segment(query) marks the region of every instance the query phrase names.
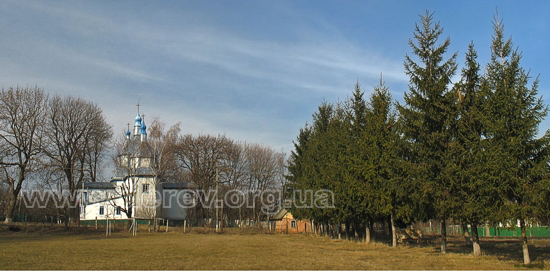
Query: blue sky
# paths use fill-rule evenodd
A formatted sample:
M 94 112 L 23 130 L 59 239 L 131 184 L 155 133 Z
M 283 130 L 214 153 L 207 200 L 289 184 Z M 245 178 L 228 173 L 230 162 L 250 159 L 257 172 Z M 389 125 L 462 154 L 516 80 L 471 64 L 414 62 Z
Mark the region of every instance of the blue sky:
M 431 11 L 444 28 L 444 37 L 451 37 L 450 52 L 458 52 L 461 68 L 468 43 L 475 42 L 481 64 L 487 63 L 492 32 L 492 21 L 496 8 L 505 25 L 505 33 L 523 53 L 522 65 L 535 76 L 540 75 L 539 93 L 550 103 L 550 83 L 548 37 L 550 2 L 544 1 L 366 1 L 196 1 L 1 1 L 0 6 L 0 87 L 21 86 L 38 86 L 53 94 L 78 96 L 98 103 L 116 133 L 121 133 L 134 118 L 138 101 L 147 120 L 158 117 L 170 125 L 181 121 L 182 133 L 201 134 L 224 134 L 233 139 L 264 144 L 289 153 L 299 131 L 324 100 L 331 102 L 348 99 L 357 80 L 368 96 L 382 74 L 396 101 L 401 101 L 408 82 L 403 66 L 404 56 L 411 53 L 408 43 L 420 14 Z M 550 129 L 550 121 L 544 120 L 540 130 Z

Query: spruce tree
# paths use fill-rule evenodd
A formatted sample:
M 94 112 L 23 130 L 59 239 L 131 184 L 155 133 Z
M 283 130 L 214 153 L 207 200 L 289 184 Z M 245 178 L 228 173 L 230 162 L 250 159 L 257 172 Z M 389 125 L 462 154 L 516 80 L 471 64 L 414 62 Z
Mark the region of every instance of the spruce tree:
M 522 239 L 522 248 L 525 264 L 530 264 L 530 259 L 526 231 L 526 219 L 533 217 L 537 210 L 536 189 L 548 170 L 548 147 L 550 139 L 549 133 L 537 139 L 538 126 L 547 113 L 548 109 L 543 103 L 537 92 L 538 79 L 532 80 L 528 72 L 520 66 L 521 53 L 514 49 L 511 39 L 504 40 L 503 25 L 497 16 L 494 21 L 494 34 L 491 49 L 491 60 L 488 64 L 483 86 L 488 96 L 488 101 L 485 105 L 486 117 L 483 124 L 487 127 L 487 152 L 491 154 L 493 159 L 500 162 L 494 168 L 493 175 L 501 188 L 500 193 L 508 199 L 501 211 L 500 219 L 510 219 L 514 225 L 516 221 L 520 224 Z
M 412 168 L 422 168 L 422 174 L 414 177 L 423 182 L 423 186 L 430 190 L 434 205 L 435 215 L 441 221 L 442 243 L 441 247 L 442 253 L 446 252 L 446 220 L 450 212 L 448 208 L 450 199 L 447 175 L 442 173 L 446 163 L 445 156 L 450 140 L 449 123 L 451 119 L 449 110 L 452 103 L 446 95 L 451 79 L 454 75 L 457 67 L 455 60 L 456 52 L 449 59 L 443 60 L 450 43 L 450 38 L 445 39 L 442 44 L 437 44 L 443 30 L 439 23 L 433 23 L 433 13 L 426 12 L 421 18 L 421 23 L 416 25 L 414 35 L 415 42 L 410 39 L 409 43 L 415 56 L 420 60 L 417 64 L 408 54 L 404 64 L 406 74 L 410 77 L 409 92 L 404 94 L 405 106 L 398 106 L 402 124 L 404 140 L 411 144 L 412 151 L 408 158 Z
M 288 181 L 285 187 L 285 199 L 289 201 L 289 206 L 285 206 L 286 208 L 290 208 L 293 215 L 299 218 L 304 217 L 309 219 L 310 215 L 307 208 L 296 208 L 296 203 L 292 201 L 295 199 L 295 190 L 297 194 L 308 186 L 305 180 L 307 177 L 305 170 L 309 163 L 309 156 L 308 147 L 312 131 L 311 127 L 306 123 L 305 127 L 300 129 L 297 139 L 294 143 L 295 150 L 292 151 L 287 166 L 289 175 L 285 176 Z
M 477 55 L 472 42 L 467 50 L 465 66 L 462 71 L 461 81 L 457 83 L 449 95 L 454 101 L 454 120 L 451 126 L 452 139 L 446 160 L 450 161 L 445 170 L 450 182 L 451 195 L 454 199 L 450 207 L 454 218 L 470 224 L 472 229 L 473 249 L 474 256 L 481 256 L 481 249 L 477 229 L 477 225 L 492 218 L 496 207 L 502 204 L 501 197 L 498 197 L 499 186 L 492 181 L 491 170 L 494 166 L 486 152 L 483 137 L 484 132 L 483 119 L 484 114 L 483 107 L 487 99 L 485 93 L 481 91 L 481 75 L 479 74 L 480 66 L 477 61 Z
M 370 203 L 376 207 L 375 212 L 376 216 L 383 217 L 390 217 L 390 223 L 392 230 L 392 247 L 397 246 L 396 219 L 407 220 L 410 216 L 409 212 L 404 212 L 403 207 L 408 205 L 408 201 L 410 185 L 397 177 L 396 170 L 400 167 L 398 158 L 399 148 L 396 144 L 399 140 L 396 124 L 397 118 L 390 92 L 381 78 L 380 83 L 375 89 L 370 98 L 367 116 L 370 124 L 366 132 L 371 137 L 367 143 L 370 156 L 368 161 L 372 172 L 370 180 L 371 194 L 372 192 Z
M 367 103 L 364 98 L 364 93 L 357 82 L 352 96 L 348 101 L 347 112 L 347 116 L 349 131 L 349 141 L 346 152 L 345 163 L 341 165 L 346 168 L 346 172 L 344 181 L 352 188 L 353 193 L 349 193 L 349 200 L 354 202 L 355 207 L 355 217 L 349 221 L 361 235 L 365 232 L 365 238 L 368 243 L 371 239 L 370 229 L 377 212 L 376 207 L 373 203 L 373 197 L 376 195 L 371 186 L 373 173 L 372 166 L 369 162 L 369 158 L 371 155 L 367 142 L 371 141 L 371 136 L 367 132 L 368 128 L 371 124 L 367 118 Z

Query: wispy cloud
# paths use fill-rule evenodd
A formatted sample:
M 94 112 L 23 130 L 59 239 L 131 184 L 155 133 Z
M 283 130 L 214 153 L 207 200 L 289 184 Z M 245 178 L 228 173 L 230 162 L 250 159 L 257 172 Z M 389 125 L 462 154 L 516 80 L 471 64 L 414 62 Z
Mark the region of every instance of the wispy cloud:
M 138 7 L 132 11 L 120 10 L 111 11 L 107 6 L 99 7 L 102 3 L 62 2 L 8 2 L 4 15 L 16 17 L 25 14 L 32 18 L 31 22 L 19 21 L 17 26 L 25 31 L 13 32 L 6 42 L 0 43 L 0 50 L 12 52 L 0 56 L 0 64 L 12 62 L 12 66 L 0 65 L 0 77 L 4 83 L 39 84 L 49 91 L 80 96 L 100 103 L 117 132 L 125 129 L 125 123 L 133 117 L 135 104 L 140 98 L 148 115 L 160 117 L 168 123 L 182 122 L 183 132 L 198 133 L 226 134 L 236 139 L 267 144 L 289 150 L 297 132 L 323 99 L 345 98 L 351 91 L 356 80 L 365 78 L 368 89 L 370 82 L 377 83 L 381 72 L 388 81 L 403 83 L 407 81 L 402 72 L 401 60 L 389 59 L 373 48 L 358 45 L 337 32 L 337 28 L 320 19 L 313 28 L 290 24 L 278 26 L 279 36 L 267 35 L 260 38 L 243 30 L 214 22 L 200 9 L 178 10 L 143 10 Z M 143 15 L 155 14 L 162 11 L 163 18 L 145 19 Z M 298 13 L 289 19 L 301 22 Z

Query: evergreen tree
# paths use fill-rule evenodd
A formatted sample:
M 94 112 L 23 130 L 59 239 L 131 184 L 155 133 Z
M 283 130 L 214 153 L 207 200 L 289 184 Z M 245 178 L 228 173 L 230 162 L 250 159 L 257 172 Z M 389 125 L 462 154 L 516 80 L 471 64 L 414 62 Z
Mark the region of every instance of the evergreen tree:
M 442 243 L 441 247 L 442 253 L 446 252 L 446 226 L 445 221 L 450 213 L 449 181 L 443 170 L 446 164 L 445 157 L 451 138 L 449 130 L 449 126 L 452 119 L 450 110 L 452 102 L 447 97 L 448 86 L 456 70 L 456 53 L 444 61 L 444 56 L 450 44 L 449 37 L 440 45 L 436 44 L 443 31 L 439 23 L 433 23 L 433 14 L 427 12 L 421 19 L 421 25 L 416 25 L 414 35 L 416 43 L 412 40 L 408 41 L 414 53 L 418 57 L 419 63 L 415 62 L 408 54 L 404 63 L 406 74 L 410 77 L 409 92 L 404 95 L 406 106 L 398 106 L 399 111 L 402 122 L 402 131 L 405 141 L 411 145 L 412 151 L 408 157 L 411 167 L 421 168 L 422 173 L 414 178 L 424 183 L 423 187 L 430 191 L 429 195 L 433 197 L 435 216 L 441 220 L 442 236 Z
M 396 127 L 396 113 L 392 105 L 393 101 L 390 93 L 381 78 L 379 86 L 375 87 L 374 91 L 370 99 L 367 117 L 370 124 L 366 132 L 370 136 L 370 140 L 361 143 L 367 144 L 370 155 L 368 160 L 372 173 L 370 180 L 370 192 L 373 196 L 370 202 L 373 206 L 377 207 L 374 214 L 379 217 L 390 217 L 390 222 L 392 230 L 392 246 L 396 247 L 397 243 L 396 227 L 395 224 L 396 219 L 406 220 L 412 215 L 404 211 L 403 207 L 408 205 L 407 199 L 410 195 L 410 185 L 397 177 L 396 170 L 400 166 L 398 157 L 399 149 L 396 144 L 399 140 Z
M 548 171 L 548 148 L 550 137 L 548 132 L 542 138 L 537 138 L 538 126 L 541 121 L 547 114 L 548 110 L 537 93 L 538 79 L 534 80 L 529 87 L 530 75 L 520 66 L 521 53 L 514 49 L 511 39 L 504 40 L 503 23 L 496 17 L 494 23 L 494 34 L 491 49 L 491 60 L 487 67 L 487 72 L 484 78 L 484 87 L 489 99 L 484 109 L 487 113 L 484 123 L 487 128 L 487 150 L 495 161 L 499 161 L 492 173 L 501 188 L 501 194 L 507 197 L 507 204 L 501 208 L 500 220 L 509 219 L 519 222 L 522 236 L 522 247 L 525 264 L 529 264 L 530 260 L 526 232 L 526 219 L 533 217 L 536 212 L 536 198 L 538 184 L 543 181 Z
M 481 251 L 477 229 L 477 225 L 492 218 L 496 207 L 503 203 L 498 195 L 499 187 L 492 180 L 490 170 L 495 162 L 490 160 L 484 145 L 483 135 L 484 129 L 482 121 L 484 113 L 483 108 L 486 97 L 485 93 L 481 91 L 481 77 L 479 73 L 480 67 L 477 61 L 477 55 L 472 42 L 469 46 L 466 56 L 466 61 L 461 80 L 449 94 L 454 101 L 454 121 L 451 126 L 452 139 L 446 160 L 450 161 L 445 170 L 450 182 L 451 195 L 454 199 L 449 207 L 453 212 L 453 217 L 470 224 L 472 229 L 473 248 L 474 256 L 481 256 Z
M 301 128 L 296 142 L 294 142 L 295 150 L 291 151 L 291 153 L 287 168 L 289 174 L 285 177 L 288 181 L 285 187 L 285 198 L 292 201 L 294 198 L 294 191 L 299 191 L 305 187 L 304 181 L 306 176 L 304 169 L 308 164 L 307 156 L 308 154 L 308 144 L 313 130 L 306 124 L 305 128 Z M 301 208 L 293 208 L 292 211 L 293 215 L 299 217 L 308 217 L 307 209 Z M 290 207 L 293 207 L 294 202 L 289 202 L 291 203 Z
M 361 233 L 366 232 L 365 240 L 370 243 L 372 229 L 374 222 L 380 215 L 380 207 L 377 203 L 378 194 L 374 182 L 374 169 L 372 161 L 373 152 L 372 154 L 371 142 L 375 136 L 370 133 L 373 124 L 371 119 L 369 119 L 369 112 L 367 107 L 367 103 L 364 98 L 364 93 L 360 88 L 359 83 L 356 83 L 355 90 L 352 97 L 349 101 L 348 118 L 350 121 L 350 143 L 348 147 L 345 167 L 347 168 L 346 178 L 346 182 L 354 186 L 355 191 L 352 195 L 351 200 L 355 200 L 357 204 L 356 209 L 357 216 L 353 221 L 356 225 L 361 224 L 360 229 Z

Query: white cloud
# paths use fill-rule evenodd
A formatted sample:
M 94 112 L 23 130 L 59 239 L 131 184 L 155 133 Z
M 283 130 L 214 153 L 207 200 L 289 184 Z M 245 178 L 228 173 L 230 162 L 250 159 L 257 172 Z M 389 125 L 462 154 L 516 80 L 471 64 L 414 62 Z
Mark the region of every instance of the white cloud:
M 197 12 L 192 17 L 182 16 L 172 23 L 159 23 L 140 19 L 136 14 L 107 12 L 99 13 L 100 8 L 87 8 L 87 3 L 60 4 L 56 6 L 46 2 L 25 2 L 18 7 L 45 25 L 23 25 L 29 28 L 27 35 L 14 34 L 9 42 L 0 45 L 0 49 L 9 49 L 14 54 L 0 56 L 0 64 L 12 62 L 12 66 L 0 65 L 3 82 L 37 84 L 49 91 L 79 96 L 98 102 L 117 132 L 122 131 L 135 114 L 135 105 L 141 97 L 144 111 L 151 116 L 157 116 L 169 123 L 182 122 L 182 131 L 188 133 L 228 134 L 236 139 L 262 143 L 289 150 L 300 126 L 309 118 L 319 103 L 326 97 L 332 102 L 333 97 L 344 99 L 352 90 L 356 80 L 363 77 L 376 83 L 382 71 L 387 81 L 406 82 L 401 62 L 386 58 L 370 48 L 357 46 L 341 36 L 322 32 L 332 27 L 326 23 L 321 30 L 299 28 L 280 30 L 291 32 L 292 39 L 279 39 L 275 37 L 259 39 L 211 22 L 197 11 L 188 11 L 185 15 Z M 299 37 L 305 30 L 310 31 L 304 39 Z M 38 33 L 46 28 L 49 33 Z M 265 110 L 270 106 L 277 110 Z

